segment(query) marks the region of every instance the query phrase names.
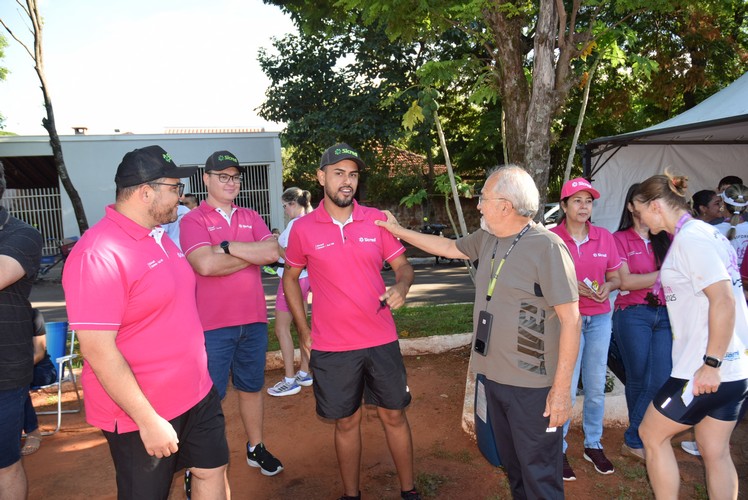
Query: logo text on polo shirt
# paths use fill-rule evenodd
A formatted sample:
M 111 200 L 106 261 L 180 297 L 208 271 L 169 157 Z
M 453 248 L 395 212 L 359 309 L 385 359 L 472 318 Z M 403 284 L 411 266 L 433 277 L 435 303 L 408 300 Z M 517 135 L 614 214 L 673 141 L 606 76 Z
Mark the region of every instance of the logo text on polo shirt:
M 336 243 L 332 242 L 328 242 L 330 243 L 319 243 L 315 245 L 315 250 L 320 250 L 334 245 Z
M 362 243 L 367 242 L 371 242 L 376 243 L 376 238 L 360 237 L 358 241 Z
M 147 264 L 150 269 L 152 269 L 156 267 L 158 265 L 162 263 L 163 263 L 163 259 L 158 259 L 160 260 L 153 260 L 149 262 Z
M 593 257 L 598 258 L 598 257 L 603 258 L 607 258 L 607 254 L 603 253 L 593 253 Z
M 239 224 L 238 227 L 240 229 L 252 229 L 252 225 L 243 224 Z

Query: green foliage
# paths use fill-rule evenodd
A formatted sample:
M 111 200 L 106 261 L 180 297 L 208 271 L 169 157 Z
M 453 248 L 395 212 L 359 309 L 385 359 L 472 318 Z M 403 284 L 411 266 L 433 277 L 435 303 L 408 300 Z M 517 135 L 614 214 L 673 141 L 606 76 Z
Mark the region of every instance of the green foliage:
M 534 66 L 534 46 L 540 2 L 525 0 L 504 3 L 494 0 L 419 0 L 412 2 L 387 0 L 267 1 L 292 14 L 303 31 L 330 38 L 342 33 L 359 35 L 371 30 L 381 33 L 385 51 L 397 45 L 411 55 L 407 81 L 381 79 L 381 107 L 396 116 L 400 131 L 389 137 L 401 147 L 427 155 L 437 163 L 442 162 L 432 128 L 433 109 L 427 106 L 431 100 L 438 109 L 455 169 L 466 178 L 480 178 L 489 167 L 503 162 L 501 138 L 501 79 L 525 78 L 531 87 L 513 100 L 531 98 Z M 536 130 L 535 134 L 550 134 L 550 189 L 560 180 L 578 117 L 583 89 L 594 61 L 600 61 L 592 82 L 590 102 L 579 140 L 580 144 L 596 137 L 626 132 L 653 125 L 697 104 L 741 75 L 748 60 L 748 3 L 743 0 L 709 0 L 701 3 L 688 0 L 625 0 L 618 2 L 583 0 L 577 3 L 563 2 L 569 22 L 572 5 L 577 5 L 568 72 L 570 88 L 557 91 L 561 103 L 550 130 Z M 511 56 L 521 61 L 521 74 L 505 74 L 506 67 L 499 54 L 498 33 L 491 17 L 502 16 L 513 34 Z M 432 88 L 442 93 L 438 98 L 424 100 L 416 91 Z M 526 130 L 514 130 L 514 137 L 526 138 Z M 573 174 L 582 173 L 578 154 Z M 542 37 L 558 37 L 557 32 L 542 33 Z M 539 137 L 527 137 L 527 143 L 542 141 Z M 430 190 L 430 182 L 420 186 Z
M 413 207 L 421 204 L 428 199 L 428 194 L 426 190 L 422 188 L 420 190 L 412 192 L 408 195 L 400 199 L 400 205 L 404 205 L 408 208 L 413 208 Z
M 5 37 L 0 34 L 0 61 L 5 57 L 5 48 L 7 47 L 8 43 Z M 7 68 L 0 66 L 0 81 L 5 80 L 7 76 L 8 72 Z
M 3 35 L 0 35 L 0 60 L 2 60 L 5 56 L 4 50 L 7 45 L 7 41 Z M 7 68 L 0 66 L 0 82 L 6 79 L 8 72 Z M 0 131 L 4 128 L 5 117 L 0 112 Z M 0 135 L 5 135 L 7 134 L 0 133 Z

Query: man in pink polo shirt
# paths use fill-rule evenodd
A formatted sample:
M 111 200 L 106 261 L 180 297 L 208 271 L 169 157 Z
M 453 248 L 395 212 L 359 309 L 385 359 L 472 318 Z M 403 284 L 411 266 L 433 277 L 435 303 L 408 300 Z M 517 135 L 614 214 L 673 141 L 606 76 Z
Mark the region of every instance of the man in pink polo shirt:
M 361 456 L 360 426 L 362 417 L 361 400 L 376 406 L 398 474 L 402 499 L 421 499 L 414 486 L 414 471 L 411 433 L 405 410 L 411 399 L 395 326 L 390 310 L 402 306 L 414 278 L 414 273 L 404 254 L 405 248 L 389 232 L 375 225 L 374 220 L 385 220 L 384 214 L 378 210 L 361 206 L 354 200 L 360 170 L 366 167 L 356 151 L 346 144 L 338 144 L 326 150 L 322 157 L 317 177 L 326 195 L 316 210 L 297 220 L 289 237 L 283 283 L 286 298 L 302 342 L 311 343 L 310 367 L 313 373 L 317 412 L 321 417 L 335 420 L 335 445 L 345 493 L 341 499 L 358 499 Z M 305 266 L 314 294 L 311 330 L 307 322 L 298 277 Z M 390 262 L 397 281 L 387 290 L 380 274 L 383 260 Z
M 105 217 L 84 234 L 67 259 L 63 274 L 63 282 L 70 325 L 77 333 L 85 362 L 82 375 L 87 422 L 102 429 L 109 444 L 115 467 L 119 498 L 167 498 L 174 473 L 188 467 L 193 477 L 192 487 L 195 498 L 225 498 L 229 495 L 226 480 L 228 449 L 220 400 L 208 373 L 207 360 L 195 299 L 195 277 L 185 257 L 160 226 L 176 220 L 178 200 L 184 188 L 179 179 L 191 175 L 196 168 L 178 168 L 166 152 L 158 146 L 149 146 L 126 153 L 116 172 L 116 203 L 106 208 Z
M 207 199 L 183 217 L 180 228 L 181 246 L 197 276 L 197 296 L 198 310 L 205 338 L 209 372 L 221 398 L 225 397 L 230 371 L 233 378 L 233 385 L 238 391 L 239 409 L 247 437 L 247 464 L 260 469 L 263 475 L 271 476 L 283 471 L 282 463 L 268 451 L 263 443 L 263 393 L 265 360 L 268 342 L 266 305 L 260 272 L 260 266 L 278 261 L 278 243 L 259 214 L 253 210 L 239 207 L 233 203 L 240 191 L 241 177 L 244 169 L 233 154 L 227 151 L 217 151 L 206 160 L 203 179 L 208 191 Z

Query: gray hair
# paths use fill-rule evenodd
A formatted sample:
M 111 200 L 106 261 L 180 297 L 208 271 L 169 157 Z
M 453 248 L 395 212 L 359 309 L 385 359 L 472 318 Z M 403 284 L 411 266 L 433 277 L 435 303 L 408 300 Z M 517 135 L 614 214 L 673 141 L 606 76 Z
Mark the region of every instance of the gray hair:
M 494 188 L 494 192 L 502 195 L 512 202 L 514 208 L 519 215 L 525 217 L 533 218 L 538 211 L 539 205 L 539 192 L 534 181 L 527 171 L 515 164 L 511 164 L 494 168 L 489 171 L 488 179 L 497 175 L 497 181 Z

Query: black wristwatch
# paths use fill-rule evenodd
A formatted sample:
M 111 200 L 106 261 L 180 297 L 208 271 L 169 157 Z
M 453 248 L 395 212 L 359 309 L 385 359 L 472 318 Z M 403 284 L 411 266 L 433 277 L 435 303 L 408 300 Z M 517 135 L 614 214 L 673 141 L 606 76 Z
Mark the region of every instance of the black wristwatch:
M 719 368 L 723 362 L 718 358 L 706 355 L 704 355 L 703 358 L 704 364 L 711 367 L 715 368 Z
M 230 256 L 229 243 L 228 241 L 222 241 L 220 244 L 220 246 L 223 250 L 225 254 L 229 254 Z

